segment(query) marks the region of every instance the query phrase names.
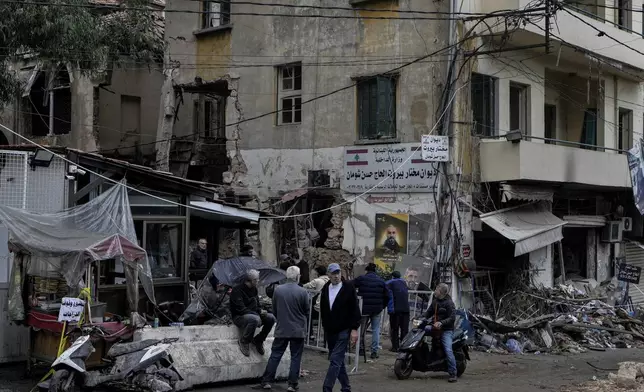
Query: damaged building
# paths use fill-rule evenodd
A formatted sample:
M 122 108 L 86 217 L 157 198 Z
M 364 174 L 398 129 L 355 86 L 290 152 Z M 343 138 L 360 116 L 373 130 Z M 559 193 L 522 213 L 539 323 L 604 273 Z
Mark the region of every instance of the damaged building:
M 394 268 L 382 253 L 389 226 L 395 227 L 396 246 L 400 253 L 421 257 L 436 257 L 436 205 L 442 202 L 436 194 L 438 179 L 434 165 L 421 159 L 421 135 L 428 134 L 439 120 L 442 93 L 447 81 L 445 61 L 429 61 L 406 66 L 395 72 L 384 73 L 422 54 L 443 48 L 448 44 L 448 20 L 414 24 L 397 19 L 400 11 L 408 8 L 432 12 L 449 12 L 448 3 L 413 0 L 345 1 L 342 10 L 324 10 L 338 18 L 302 17 L 294 7 L 275 7 L 276 15 L 252 16 L 265 13 L 271 8 L 231 1 L 167 1 L 167 9 L 193 10 L 195 14 L 167 13 L 166 32 L 169 56 L 164 93 L 167 99 L 159 121 L 164 124 L 156 161 L 184 177 L 221 184 L 221 196 L 290 218 L 264 221 L 259 232 L 248 232 L 235 239 L 235 246 L 250 242 L 266 259 L 275 260 L 283 253 L 305 260 L 312 267 L 340 261 L 349 276 L 354 265 L 376 262 Z M 389 179 L 392 168 L 405 173 Z M 444 279 L 452 279 L 448 268 Z

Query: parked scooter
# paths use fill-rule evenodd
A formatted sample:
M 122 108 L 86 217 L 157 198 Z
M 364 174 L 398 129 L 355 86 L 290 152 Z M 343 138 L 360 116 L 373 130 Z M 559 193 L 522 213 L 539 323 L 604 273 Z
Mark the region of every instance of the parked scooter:
M 174 366 L 168 348 L 176 339 L 151 340 L 129 343 L 119 343 L 112 346 L 107 354 L 108 366 L 98 371 L 86 371 L 85 362 L 95 350 L 91 341 L 92 334 L 99 329 L 93 327 L 90 333 L 77 338 L 71 346 L 61 354 L 52 365 L 55 374 L 48 380 L 38 385 L 41 391 L 54 392 L 77 392 L 98 387 L 106 387 L 124 390 L 154 392 L 166 392 L 173 391 L 177 381 L 184 380 Z
M 420 320 L 414 320 L 414 327 L 403 340 L 399 349 L 398 355 L 394 365 L 394 371 L 398 379 L 403 380 L 409 378 L 413 371 L 426 372 L 448 372 L 447 360 L 439 338 L 431 338 L 432 327 L 430 321 L 425 319 Z M 466 343 L 467 339 L 467 333 L 464 329 L 460 328 L 460 323 L 457 322 L 457 328 L 455 328 L 452 349 L 456 358 L 457 372 L 458 378 L 465 372 L 467 361 L 470 360 L 468 347 Z

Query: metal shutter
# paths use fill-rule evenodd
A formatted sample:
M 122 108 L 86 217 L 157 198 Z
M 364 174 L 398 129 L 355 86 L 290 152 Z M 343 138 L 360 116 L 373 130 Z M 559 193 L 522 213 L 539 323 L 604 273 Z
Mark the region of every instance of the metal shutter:
M 625 242 L 625 252 L 626 262 L 633 265 L 638 266 L 644 269 L 644 249 L 634 242 Z M 644 303 L 644 294 L 641 293 L 644 292 L 644 279 L 641 279 L 639 286 L 639 290 L 632 284 L 630 284 L 629 294 L 631 297 L 634 305 Z

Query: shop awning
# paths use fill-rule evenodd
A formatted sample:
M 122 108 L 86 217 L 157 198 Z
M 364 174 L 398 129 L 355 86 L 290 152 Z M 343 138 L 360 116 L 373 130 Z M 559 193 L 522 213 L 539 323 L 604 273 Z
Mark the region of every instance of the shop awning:
M 566 222 L 566 227 L 585 228 L 596 228 L 603 227 L 607 224 L 607 220 L 605 216 L 585 215 L 570 215 L 562 217 Z
M 551 244 L 562 239 L 562 227 L 567 223 L 552 214 L 549 210 L 549 206 L 543 203 L 535 203 L 529 205 L 514 207 L 481 215 L 480 219 L 489 226 L 500 234 L 512 241 L 515 245 L 515 249 L 514 256 L 522 255 Z
M 259 213 L 213 202 L 203 201 L 190 201 L 191 206 L 199 208 L 201 210 L 191 210 L 191 214 L 208 219 L 213 219 L 212 214 L 216 214 L 219 219 L 227 221 L 245 221 L 258 222 L 260 215 Z

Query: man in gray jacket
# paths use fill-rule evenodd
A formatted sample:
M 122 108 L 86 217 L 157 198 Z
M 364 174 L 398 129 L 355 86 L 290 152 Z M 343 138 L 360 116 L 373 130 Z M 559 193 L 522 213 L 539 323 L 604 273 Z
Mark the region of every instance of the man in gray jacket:
M 277 320 L 271 354 L 261 381 L 260 389 L 271 389 L 271 384 L 274 380 L 279 364 L 288 345 L 290 347 L 291 359 L 287 392 L 297 392 L 300 372 L 300 368 L 307 328 L 307 324 L 310 306 L 308 292 L 298 285 L 300 277 L 300 269 L 296 266 L 290 266 L 286 271 L 287 282 L 276 287 L 272 298 L 273 314 Z

